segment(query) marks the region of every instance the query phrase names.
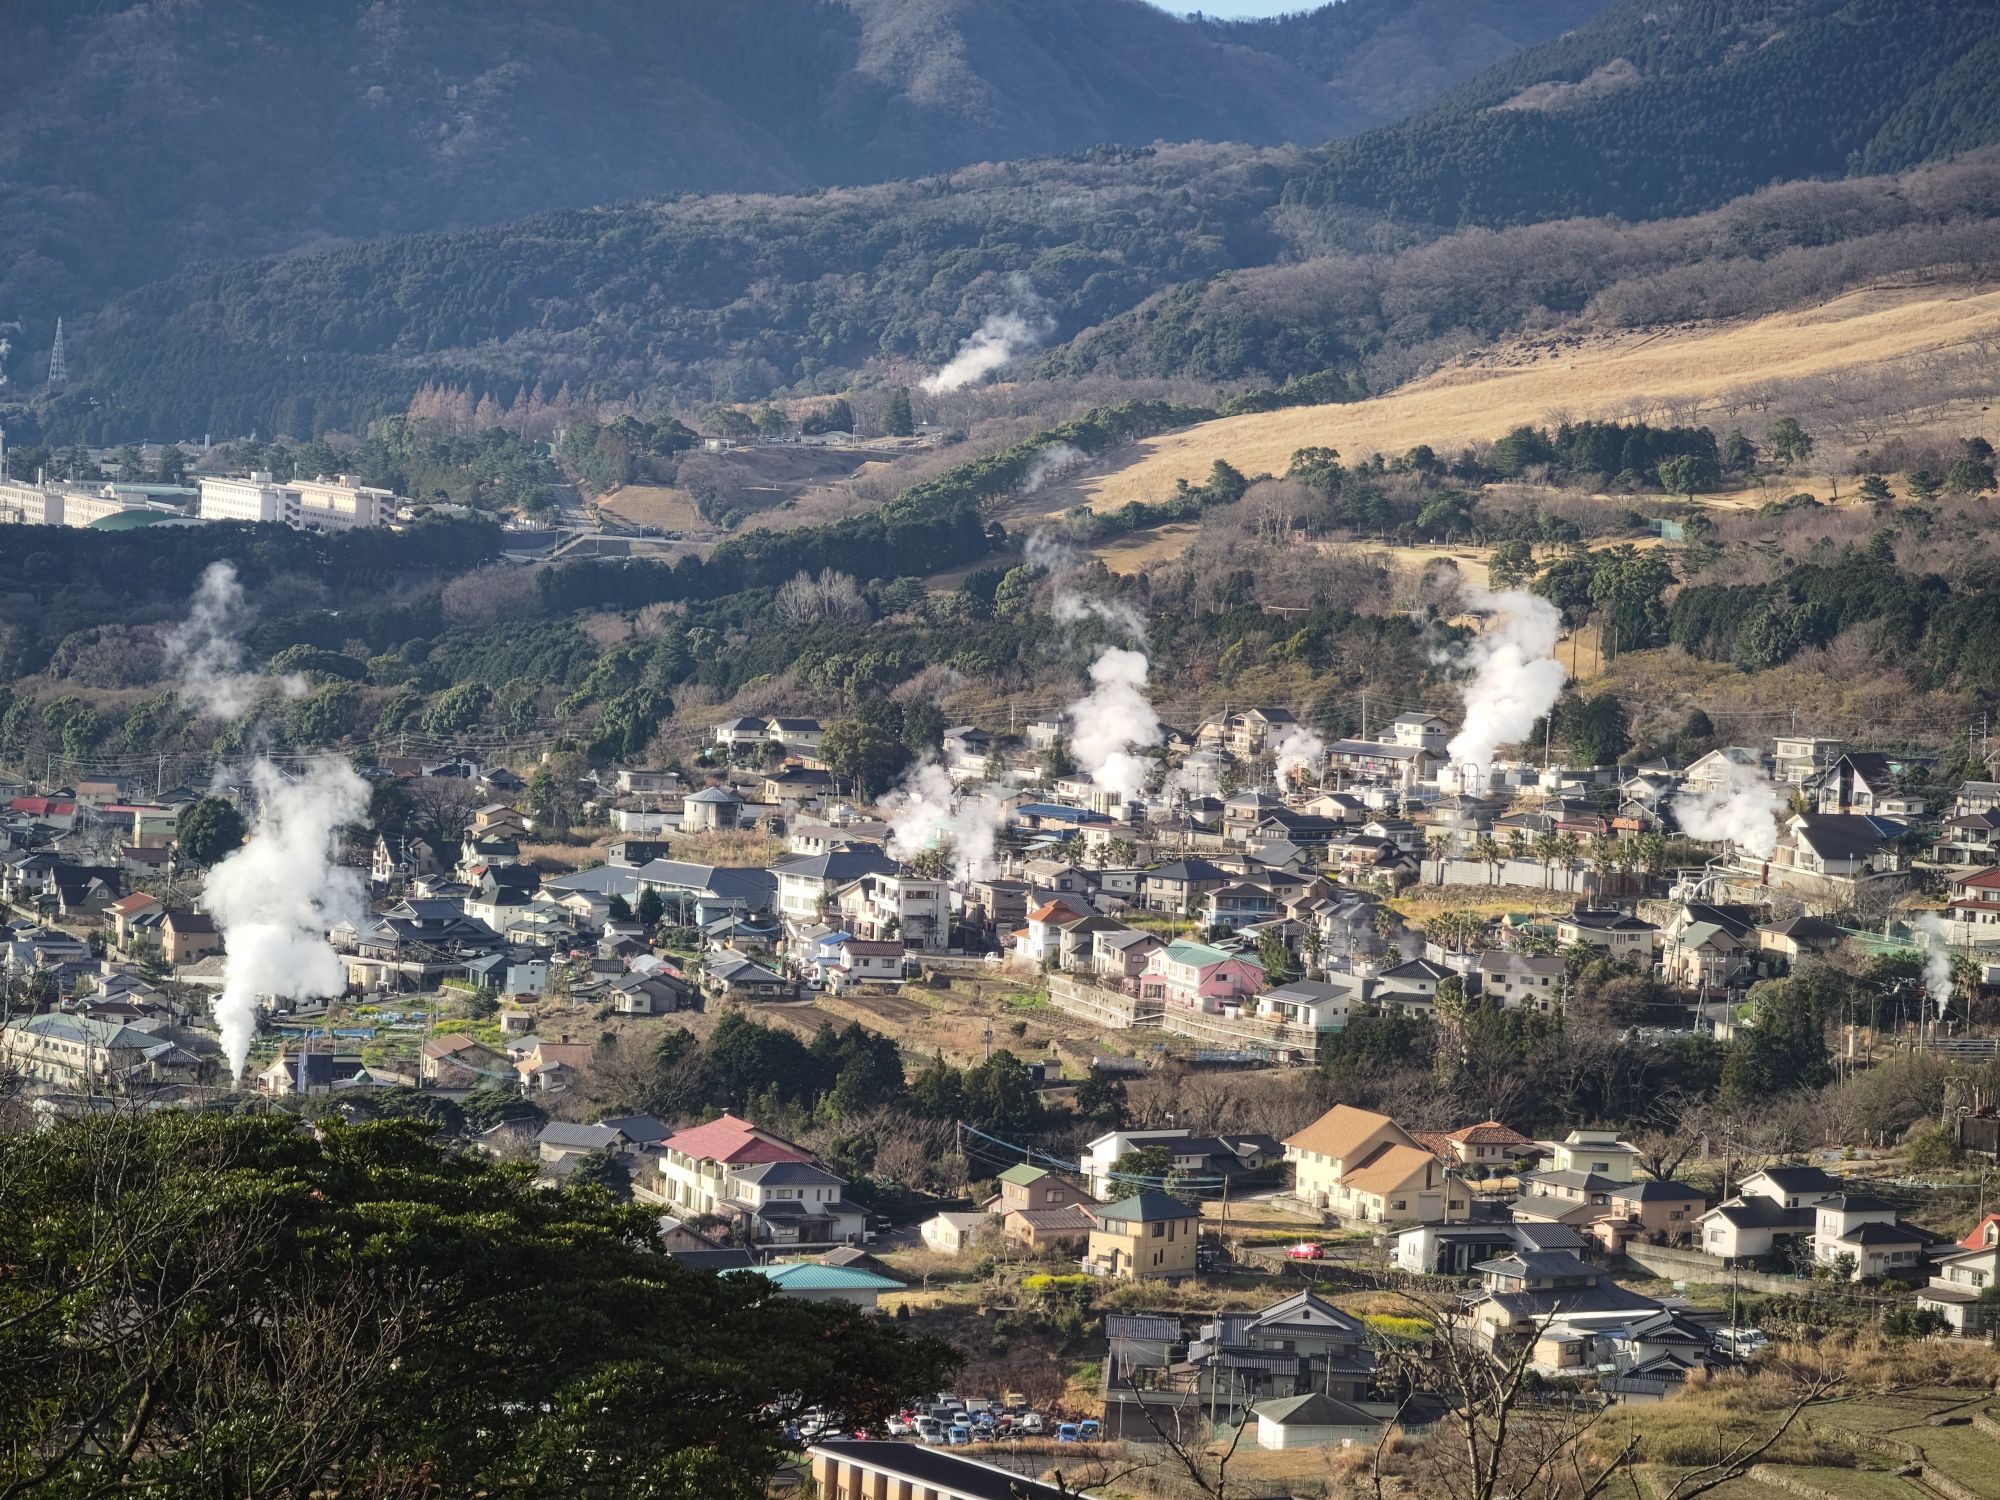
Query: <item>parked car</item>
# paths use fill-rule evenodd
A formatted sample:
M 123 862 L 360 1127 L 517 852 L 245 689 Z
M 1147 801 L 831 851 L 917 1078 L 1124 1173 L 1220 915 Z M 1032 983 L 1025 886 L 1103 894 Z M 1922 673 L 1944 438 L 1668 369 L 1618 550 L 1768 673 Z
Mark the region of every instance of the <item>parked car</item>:
M 1101 1436 L 1101 1423 L 1095 1419 L 1084 1419 L 1078 1425 L 1078 1436 L 1080 1441 L 1097 1441 Z
M 1286 1250 L 1286 1259 L 1294 1261 L 1318 1261 L 1324 1258 L 1324 1247 L 1316 1242 L 1305 1241 L 1294 1244 Z
M 1078 1441 L 1078 1428 L 1076 1423 L 1070 1422 L 1064 1422 L 1059 1425 L 1056 1436 L 1058 1444 L 1074 1443 Z
M 1041 1434 L 1045 1428 L 1044 1419 L 1041 1414 L 1031 1411 L 1022 1414 L 1017 1421 L 1021 1431 L 1026 1434 L 1035 1435 Z
M 969 1445 L 973 1439 L 971 1429 L 962 1423 L 955 1423 L 947 1430 L 947 1438 L 949 1446 L 958 1446 Z
M 1003 1407 L 1008 1411 L 1017 1413 L 1027 1410 L 1029 1405 L 1028 1399 L 1023 1393 L 1015 1392 L 1005 1392 L 1001 1398 Z

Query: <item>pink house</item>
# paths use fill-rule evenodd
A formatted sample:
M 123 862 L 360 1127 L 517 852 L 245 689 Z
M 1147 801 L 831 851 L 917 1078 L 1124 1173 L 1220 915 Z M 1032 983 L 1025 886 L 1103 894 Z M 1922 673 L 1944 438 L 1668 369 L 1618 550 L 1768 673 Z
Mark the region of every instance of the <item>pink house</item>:
M 1177 940 L 1150 955 L 1140 981 L 1142 998 L 1163 1000 L 1169 1006 L 1216 1015 L 1227 1004 L 1237 1004 L 1263 991 L 1269 982 L 1258 959 L 1186 940 Z

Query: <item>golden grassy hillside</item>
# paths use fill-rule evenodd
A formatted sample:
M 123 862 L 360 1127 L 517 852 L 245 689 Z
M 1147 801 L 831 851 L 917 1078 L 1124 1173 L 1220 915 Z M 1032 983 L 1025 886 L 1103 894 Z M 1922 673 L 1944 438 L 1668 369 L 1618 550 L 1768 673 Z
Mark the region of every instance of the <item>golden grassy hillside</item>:
M 1300 408 L 1221 419 L 1146 441 L 1121 466 L 1043 491 L 1050 513 L 1084 502 L 1099 510 L 1168 496 L 1177 478 L 1201 482 L 1215 458 L 1225 459 L 1247 474 L 1281 473 L 1298 447 L 1329 445 L 1355 460 L 1370 453 L 1397 454 L 1421 442 L 1442 450 L 1492 439 L 1523 423 L 1543 423 L 1555 409 L 1581 416 L 1620 417 L 1637 401 L 1716 403 L 1747 386 L 1884 367 L 2000 334 L 2000 291 L 1927 288 L 1857 292 L 1811 309 L 1722 325 L 1654 332 L 1535 340 L 1476 355 L 1384 396 L 1355 404 Z

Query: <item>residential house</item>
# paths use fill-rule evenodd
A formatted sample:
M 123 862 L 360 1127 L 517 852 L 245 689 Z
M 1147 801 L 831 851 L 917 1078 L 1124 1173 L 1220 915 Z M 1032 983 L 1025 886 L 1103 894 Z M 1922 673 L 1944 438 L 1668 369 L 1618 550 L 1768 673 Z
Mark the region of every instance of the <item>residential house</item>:
M 1392 1223 L 1461 1221 L 1469 1214 L 1470 1197 L 1460 1176 L 1387 1116 L 1340 1104 L 1284 1142 L 1286 1159 L 1294 1165 L 1294 1197 L 1348 1221 Z
M 788 765 L 763 777 L 759 784 L 758 795 L 763 803 L 793 809 L 831 794 L 834 790 L 832 774 L 824 769 Z
M 1841 759 L 1846 749 L 1845 740 L 1809 735 L 1781 735 L 1774 739 L 1773 779 L 1783 786 L 1803 787 L 1819 782 Z
M 1651 966 L 1655 927 L 1637 917 L 1617 910 L 1593 910 L 1580 908 L 1554 919 L 1556 941 L 1563 947 L 1579 944 L 1597 949 L 1615 963 Z
M 766 742 L 768 735 L 768 724 L 762 719 L 744 716 L 725 720 L 713 726 L 711 732 L 711 743 L 731 751 L 754 748 Z
M 1148 910 L 1175 913 L 1189 913 L 1198 909 L 1201 899 L 1209 892 L 1231 883 L 1232 877 L 1210 861 L 1199 858 L 1187 858 L 1166 864 L 1146 872 L 1140 888 L 1141 904 Z
M 1637 1179 L 1610 1189 L 1609 1215 L 1591 1221 L 1587 1230 L 1605 1252 L 1616 1253 L 1634 1239 L 1662 1245 L 1679 1245 L 1695 1239 L 1699 1233 L 1698 1222 L 1708 1205 L 1707 1195 L 1685 1183 L 1663 1180 Z
M 904 1290 L 904 1283 L 882 1273 L 853 1266 L 835 1266 L 809 1262 L 768 1263 L 721 1272 L 728 1276 L 761 1276 L 786 1295 L 813 1302 L 846 1304 L 872 1312 L 877 1310 L 880 1294 Z M 884 1447 L 905 1445 L 873 1444 L 869 1447 Z M 853 1492 L 852 1500 L 859 1500 L 859 1490 Z
M 1140 998 L 1160 1000 L 1167 1008 L 1213 1014 L 1238 1007 L 1264 989 L 1268 980 L 1261 964 L 1256 958 L 1184 939 L 1177 939 L 1151 955 L 1140 979 Z
M 816 756 L 821 748 L 824 740 L 824 728 L 817 719 L 808 717 L 778 717 L 766 722 L 766 737 L 794 755 Z
M 795 982 L 748 957 L 732 953 L 713 955 L 704 961 L 700 983 L 704 992 L 715 997 L 753 1001 L 791 999 L 796 997 L 798 988 Z
M 1634 1180 L 1637 1151 L 1619 1139 L 1615 1131 L 1578 1129 L 1549 1147 L 1550 1166 L 1521 1176 L 1515 1217 L 1581 1225 L 1613 1214 L 1612 1193 Z
M 834 946 L 832 963 L 823 970 L 826 988 L 838 995 L 856 988 L 870 985 L 896 987 L 903 983 L 908 952 L 898 940 L 870 941 L 843 935 Z
M 1129 1151 L 1158 1147 L 1167 1153 L 1169 1172 L 1214 1178 L 1266 1166 L 1280 1159 L 1283 1147 L 1270 1136 L 1252 1133 L 1197 1137 L 1185 1127 L 1110 1131 L 1085 1144 L 1079 1164 L 1087 1191 L 1098 1200 L 1110 1200 L 1126 1186 L 1114 1173 L 1115 1163 Z
M 1418 1132 L 1414 1136 L 1450 1165 L 1465 1169 L 1479 1177 L 1510 1172 L 1515 1162 L 1541 1155 L 1541 1149 L 1535 1142 L 1503 1123 L 1495 1120 L 1487 1120 L 1446 1132 Z
M 997 1177 L 998 1194 L 987 1206 L 987 1211 L 995 1214 L 1062 1207 L 1086 1202 L 1089 1196 L 1082 1187 L 1046 1169 L 1023 1162 L 1002 1171 Z
M 1661 1311 L 1660 1303 L 1619 1286 L 1607 1273 L 1586 1263 L 1569 1250 L 1523 1250 L 1474 1266 L 1484 1285 L 1466 1309 L 1475 1337 L 1482 1346 L 1494 1351 L 1518 1337 L 1534 1336 L 1540 1344 L 1561 1323 L 1563 1327 L 1547 1349 L 1536 1348 L 1533 1362 L 1550 1371 L 1585 1370 L 1588 1354 L 1569 1340 L 1570 1329 L 1592 1321 L 1617 1323 L 1632 1313 L 1652 1314 Z
M 1238 881 L 1208 892 L 1202 900 L 1201 921 L 1211 931 L 1233 932 L 1240 928 L 1266 923 L 1285 914 L 1285 905 L 1270 886 L 1249 881 Z
M 490 1087 L 500 1081 L 519 1081 L 512 1071 L 509 1058 L 462 1032 L 427 1038 L 420 1049 L 420 1075 L 424 1082 L 447 1088 L 467 1088 Z
M 1046 967 L 1060 960 L 1063 930 L 1085 922 L 1098 914 L 1081 896 L 1052 898 L 1028 912 L 1016 939 L 1015 954 L 1020 960 L 1037 968 Z
M 1758 950 L 1762 953 L 1775 955 L 1793 964 L 1807 958 L 1822 955 L 1838 947 L 1845 941 L 1846 935 L 1836 923 L 1820 917 L 1798 916 L 1782 922 L 1760 927 L 1756 933 Z
M 1440 985 L 1449 980 L 1459 981 L 1463 987 L 1470 988 L 1464 977 L 1451 967 L 1426 959 L 1411 959 L 1384 969 L 1374 977 L 1371 996 L 1375 1003 L 1386 1011 L 1430 1017 L 1435 1016 L 1436 998 Z
M 1817 785 L 1816 804 L 1820 812 L 1877 816 L 1900 819 L 1922 816 L 1926 808 L 1922 798 L 1901 789 L 1898 776 L 1888 756 L 1877 752 L 1849 752 L 1842 754 Z
M 1394 1236 L 1393 1261 L 1400 1268 L 1411 1273 L 1462 1277 L 1472 1274 L 1474 1265 L 1520 1251 L 1562 1250 L 1580 1253 L 1586 1244 L 1581 1234 L 1566 1224 L 1530 1220 L 1493 1220 L 1446 1224 L 1422 1224 L 1403 1229 Z
M 940 1254 L 957 1255 L 973 1247 L 980 1237 L 994 1227 L 992 1217 L 983 1211 L 947 1211 L 933 1215 L 919 1226 L 919 1236 L 926 1247 Z
M 695 998 L 692 986 L 677 972 L 662 967 L 641 971 L 634 971 L 612 978 L 608 988 L 609 1003 L 616 1014 L 645 1016 L 674 1013 L 692 1006 Z
M 169 909 L 161 920 L 160 937 L 162 956 L 167 963 L 176 968 L 197 962 L 222 950 L 222 940 L 213 918 L 206 914 L 186 909 Z
M 1763 757 L 1755 749 L 1739 746 L 1724 746 L 1699 757 L 1684 770 L 1681 779 L 1683 787 L 1694 792 L 1711 791 L 1738 780 L 1746 770 L 1762 776 L 1765 769 Z
M 2000 1285 L 2000 1243 L 1993 1242 L 1967 1247 L 1962 1240 L 1956 1248 L 1934 1260 L 1928 1284 L 1916 1291 L 1917 1307 L 1941 1314 L 1954 1333 L 1968 1337 L 1988 1336 L 2000 1322 L 2000 1302 L 1988 1300 L 1993 1288 Z
M 1433 779 L 1444 758 L 1442 753 L 1424 747 L 1391 740 L 1343 739 L 1332 741 L 1328 747 L 1328 765 L 1330 770 L 1366 783 L 1376 783 L 1402 791 L 1407 791 Z
M 1092 966 L 1096 974 L 1121 986 L 1135 985 L 1140 981 L 1154 954 L 1164 950 L 1165 944 L 1155 934 L 1138 929 L 1117 927 L 1112 930 L 1095 932 L 1092 941 Z
M 1816 1263 L 1830 1266 L 1851 1261 L 1850 1280 L 1905 1274 L 1917 1269 L 1930 1236 L 1901 1223 L 1897 1205 L 1878 1196 L 1854 1192 L 1836 1192 L 1813 1204 L 1812 1255 Z
M 727 830 L 743 826 L 745 805 L 742 797 L 728 787 L 711 786 L 687 796 L 683 801 L 681 827 L 688 832 Z
M 866 874 L 840 887 L 834 895 L 840 925 L 854 936 L 870 941 L 898 939 L 907 950 L 941 954 L 949 946 L 950 922 L 947 887 L 942 880 L 901 873 Z
M 777 912 L 792 931 L 823 922 L 837 908 L 836 893 L 841 887 L 868 875 L 892 875 L 899 865 L 877 848 L 831 849 L 818 854 L 787 857 L 770 868 L 777 881 Z
M 556 1092 L 575 1086 L 590 1069 L 594 1058 L 594 1048 L 589 1044 L 571 1042 L 566 1036 L 555 1042 L 535 1038 L 533 1046 L 514 1059 L 514 1069 L 523 1093 Z
M 1792 1250 L 1815 1233 L 1817 1218 L 1813 1205 L 1840 1192 L 1839 1180 L 1813 1166 L 1789 1165 L 1762 1169 L 1743 1178 L 1736 1195 L 1706 1212 L 1698 1220 L 1700 1249 L 1727 1265 L 1751 1263 Z
M 1991 946 L 2000 943 L 2000 865 L 1990 865 L 1951 878 L 1945 925 L 1949 941 L 1969 946 Z
M 1198 1209 L 1156 1190 L 1147 1189 L 1097 1208 L 1083 1267 L 1090 1273 L 1128 1279 L 1179 1279 L 1194 1273 L 1200 1216 Z
M 1272 706 L 1249 709 L 1205 722 L 1196 729 L 1196 742 L 1199 746 L 1220 748 L 1239 760 L 1255 760 L 1271 750 L 1279 736 L 1298 727 L 1298 720 L 1290 711 Z
M 843 1180 L 817 1166 L 803 1148 L 738 1116 L 725 1114 L 717 1119 L 676 1132 L 646 1154 L 652 1170 L 641 1175 L 636 1191 L 645 1200 L 664 1204 L 685 1220 L 715 1215 L 745 1224 L 754 1241 L 792 1244 L 858 1242 L 865 1233 L 865 1213 L 843 1199 Z
M 31 1083 L 65 1091 L 136 1093 L 163 1086 L 196 1082 L 199 1072 L 199 1059 L 161 1037 L 129 1025 L 56 1011 L 17 1018 L 0 1027 L 0 1058 L 6 1070 Z
M 1567 969 L 1564 960 L 1558 956 L 1494 949 L 1479 954 L 1477 971 L 1481 993 L 1504 1008 L 1549 1011 L 1562 999 L 1567 986 Z
M 166 908 L 162 902 L 152 895 L 141 892 L 126 896 L 105 909 L 112 922 L 114 943 L 121 949 L 128 947 L 135 938 L 156 928 L 164 918 Z
M 1365 1003 L 1367 988 L 1365 980 L 1351 975 L 1336 974 L 1323 981 L 1301 979 L 1267 990 L 1256 996 L 1256 1016 L 1280 1025 L 1298 1027 L 1322 1033 L 1344 1031 L 1357 1006 Z
M 1661 971 L 1668 985 L 1697 992 L 1730 989 L 1745 983 L 1755 974 L 1757 942 L 1755 932 L 1763 909 L 1749 906 L 1691 902 L 1681 905 L 1661 931 Z
M 625 795 L 668 795 L 683 791 L 683 782 L 679 773 L 666 768 L 621 768 L 615 773 L 614 784 L 616 791 Z
M 1001 1215 L 1001 1231 L 1004 1236 L 1033 1252 L 1057 1250 L 1076 1252 L 1083 1249 L 1096 1222 L 1091 1210 L 1079 1202 L 1051 1208 L 1013 1209 Z

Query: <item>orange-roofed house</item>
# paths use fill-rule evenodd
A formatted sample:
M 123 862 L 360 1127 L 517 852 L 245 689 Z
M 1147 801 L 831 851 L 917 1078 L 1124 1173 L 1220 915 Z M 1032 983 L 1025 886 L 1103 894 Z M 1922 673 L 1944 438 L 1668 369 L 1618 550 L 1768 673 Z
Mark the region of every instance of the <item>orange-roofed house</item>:
M 517 1056 L 514 1066 L 524 1092 L 552 1092 L 574 1086 L 591 1067 L 595 1048 L 590 1044 L 572 1042 L 566 1037 L 556 1042 L 536 1039 L 536 1045 Z
M 1341 1104 L 1284 1142 L 1286 1156 L 1295 1169 L 1295 1196 L 1350 1222 L 1409 1223 L 1463 1222 L 1470 1214 L 1470 1192 L 1456 1171 L 1387 1116 Z
M 1532 1140 L 1499 1121 L 1488 1120 L 1447 1132 L 1424 1133 L 1420 1139 L 1450 1165 L 1497 1172 L 1506 1170 L 1517 1158 L 1537 1154 L 1539 1149 Z
M 1074 900 L 1056 897 L 1027 912 L 1025 927 L 1018 934 L 1017 955 L 1038 967 L 1059 956 L 1063 930 L 1097 915 L 1096 910 L 1080 899 Z
M 153 926 L 165 909 L 164 904 L 152 895 L 141 892 L 123 897 L 105 909 L 113 924 L 115 942 L 122 950 L 147 923 L 143 919 L 154 918 Z
M 2000 1213 L 1986 1213 L 1969 1233 L 1956 1243 L 1962 1248 L 1969 1250 L 1985 1249 L 2000 1246 Z

